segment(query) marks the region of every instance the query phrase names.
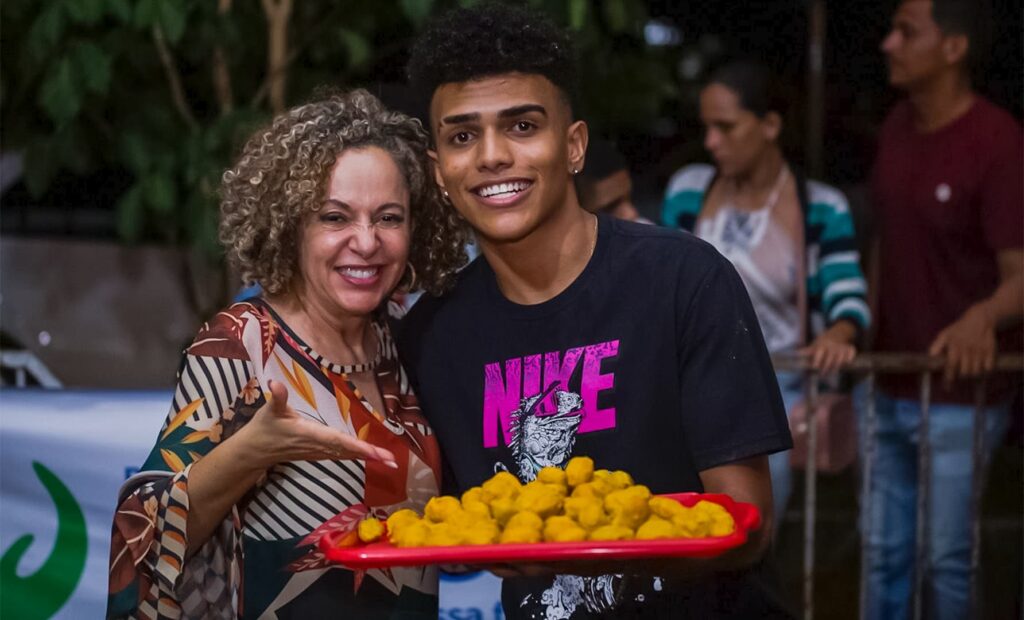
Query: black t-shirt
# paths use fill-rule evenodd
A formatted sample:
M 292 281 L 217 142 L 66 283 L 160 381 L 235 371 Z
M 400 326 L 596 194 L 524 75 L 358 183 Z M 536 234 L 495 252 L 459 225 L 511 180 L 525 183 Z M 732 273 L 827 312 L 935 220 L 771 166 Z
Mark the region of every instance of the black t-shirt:
M 543 465 L 564 466 L 571 456 L 590 455 L 598 468 L 625 470 L 655 493 L 702 491 L 699 471 L 791 447 L 791 438 L 773 370 L 746 290 L 731 264 L 706 243 L 686 233 L 600 217 L 596 250 L 581 275 L 557 297 L 540 304 L 525 306 L 508 301 L 500 292 L 493 271 L 482 257 L 465 269 L 455 290 L 441 298 L 422 298 L 405 319 L 399 333 L 400 351 L 424 412 L 438 437 L 446 463 L 445 492 L 457 493 L 481 483 L 502 468 L 528 482 Z M 757 617 L 770 616 L 773 605 L 747 572 L 684 584 L 647 579 L 610 577 L 504 580 L 503 597 L 506 614 L 513 618 L 546 617 L 545 608 L 564 618 L 617 617 L 746 617 L 754 609 Z

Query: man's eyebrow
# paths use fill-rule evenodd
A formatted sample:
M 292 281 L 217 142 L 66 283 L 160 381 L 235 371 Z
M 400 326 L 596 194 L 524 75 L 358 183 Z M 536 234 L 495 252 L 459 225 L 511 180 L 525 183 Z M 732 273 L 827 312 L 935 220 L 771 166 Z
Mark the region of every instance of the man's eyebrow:
M 529 113 L 534 112 L 547 116 L 547 111 L 542 105 L 536 104 L 524 104 L 501 110 L 498 113 L 498 118 L 505 118 L 514 117 Z M 479 121 L 481 117 L 480 113 L 475 112 L 447 116 L 441 119 L 440 125 L 454 125 L 471 122 Z
M 478 113 L 468 113 L 452 115 L 445 117 L 441 119 L 440 125 L 451 124 L 460 124 L 474 121 L 478 121 L 482 116 Z
M 499 118 L 505 118 L 518 116 L 532 112 L 537 112 L 547 117 L 546 109 L 542 105 L 536 104 L 524 104 L 501 110 L 498 114 Z

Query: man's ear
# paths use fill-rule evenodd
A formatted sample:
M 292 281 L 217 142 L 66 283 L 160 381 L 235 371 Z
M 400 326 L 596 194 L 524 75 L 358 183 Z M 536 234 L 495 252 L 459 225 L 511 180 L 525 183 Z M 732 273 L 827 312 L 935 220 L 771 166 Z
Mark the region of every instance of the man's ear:
M 432 149 L 428 149 L 427 152 L 431 160 L 433 172 L 435 177 L 435 181 L 441 190 L 444 191 L 445 187 L 443 179 L 441 175 L 437 152 Z
M 570 168 L 577 170 L 582 170 L 585 162 L 585 156 L 589 138 L 589 131 L 585 121 L 579 120 L 569 125 L 567 132 L 568 152 Z
M 782 127 L 782 121 L 781 117 L 776 111 L 768 111 L 761 120 L 761 123 L 764 133 L 766 139 L 773 142 L 777 141 L 781 133 Z
M 969 49 L 970 44 L 968 36 L 963 34 L 951 34 L 943 37 L 942 52 L 946 63 L 950 65 L 954 65 L 962 62 L 966 59 Z

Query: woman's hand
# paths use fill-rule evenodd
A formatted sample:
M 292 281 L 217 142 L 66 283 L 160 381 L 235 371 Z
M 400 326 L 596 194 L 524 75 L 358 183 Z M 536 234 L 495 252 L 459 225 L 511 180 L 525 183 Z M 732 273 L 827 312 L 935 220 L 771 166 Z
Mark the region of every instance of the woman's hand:
M 822 333 L 809 345 L 799 350 L 798 353 L 809 359 L 813 369 L 824 375 L 832 373 L 853 360 L 858 352 L 852 343 L 856 333 L 855 328 L 847 321 L 841 320 Z
M 382 462 L 390 467 L 397 468 L 394 455 L 390 451 L 373 445 L 341 431 L 303 418 L 287 404 L 288 390 L 281 382 L 269 381 L 271 398 L 236 435 L 245 442 L 244 458 L 251 459 L 253 467 L 264 470 L 278 463 L 289 461 L 363 459 Z

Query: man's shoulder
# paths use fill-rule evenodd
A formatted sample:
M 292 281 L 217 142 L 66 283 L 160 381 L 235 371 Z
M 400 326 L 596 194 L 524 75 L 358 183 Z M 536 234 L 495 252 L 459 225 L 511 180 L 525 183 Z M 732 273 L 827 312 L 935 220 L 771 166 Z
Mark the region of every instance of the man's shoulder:
M 1022 129 L 1021 123 L 1007 110 L 981 95 L 976 95 L 976 111 L 980 122 L 989 127 L 1002 133 L 1010 133 L 1017 132 L 1015 138 L 1019 140 Z
M 610 261 L 615 264 L 619 273 L 643 273 L 649 276 L 671 272 L 679 276 L 697 271 L 701 273 L 727 260 L 710 244 L 690 232 L 671 228 L 613 219 L 611 225 Z
M 486 269 L 482 256 L 475 259 L 456 276 L 456 282 L 450 290 L 437 296 L 424 293 L 400 321 L 398 331 L 400 347 L 409 334 L 422 334 L 424 326 L 434 323 L 438 318 L 456 313 L 479 298 Z

